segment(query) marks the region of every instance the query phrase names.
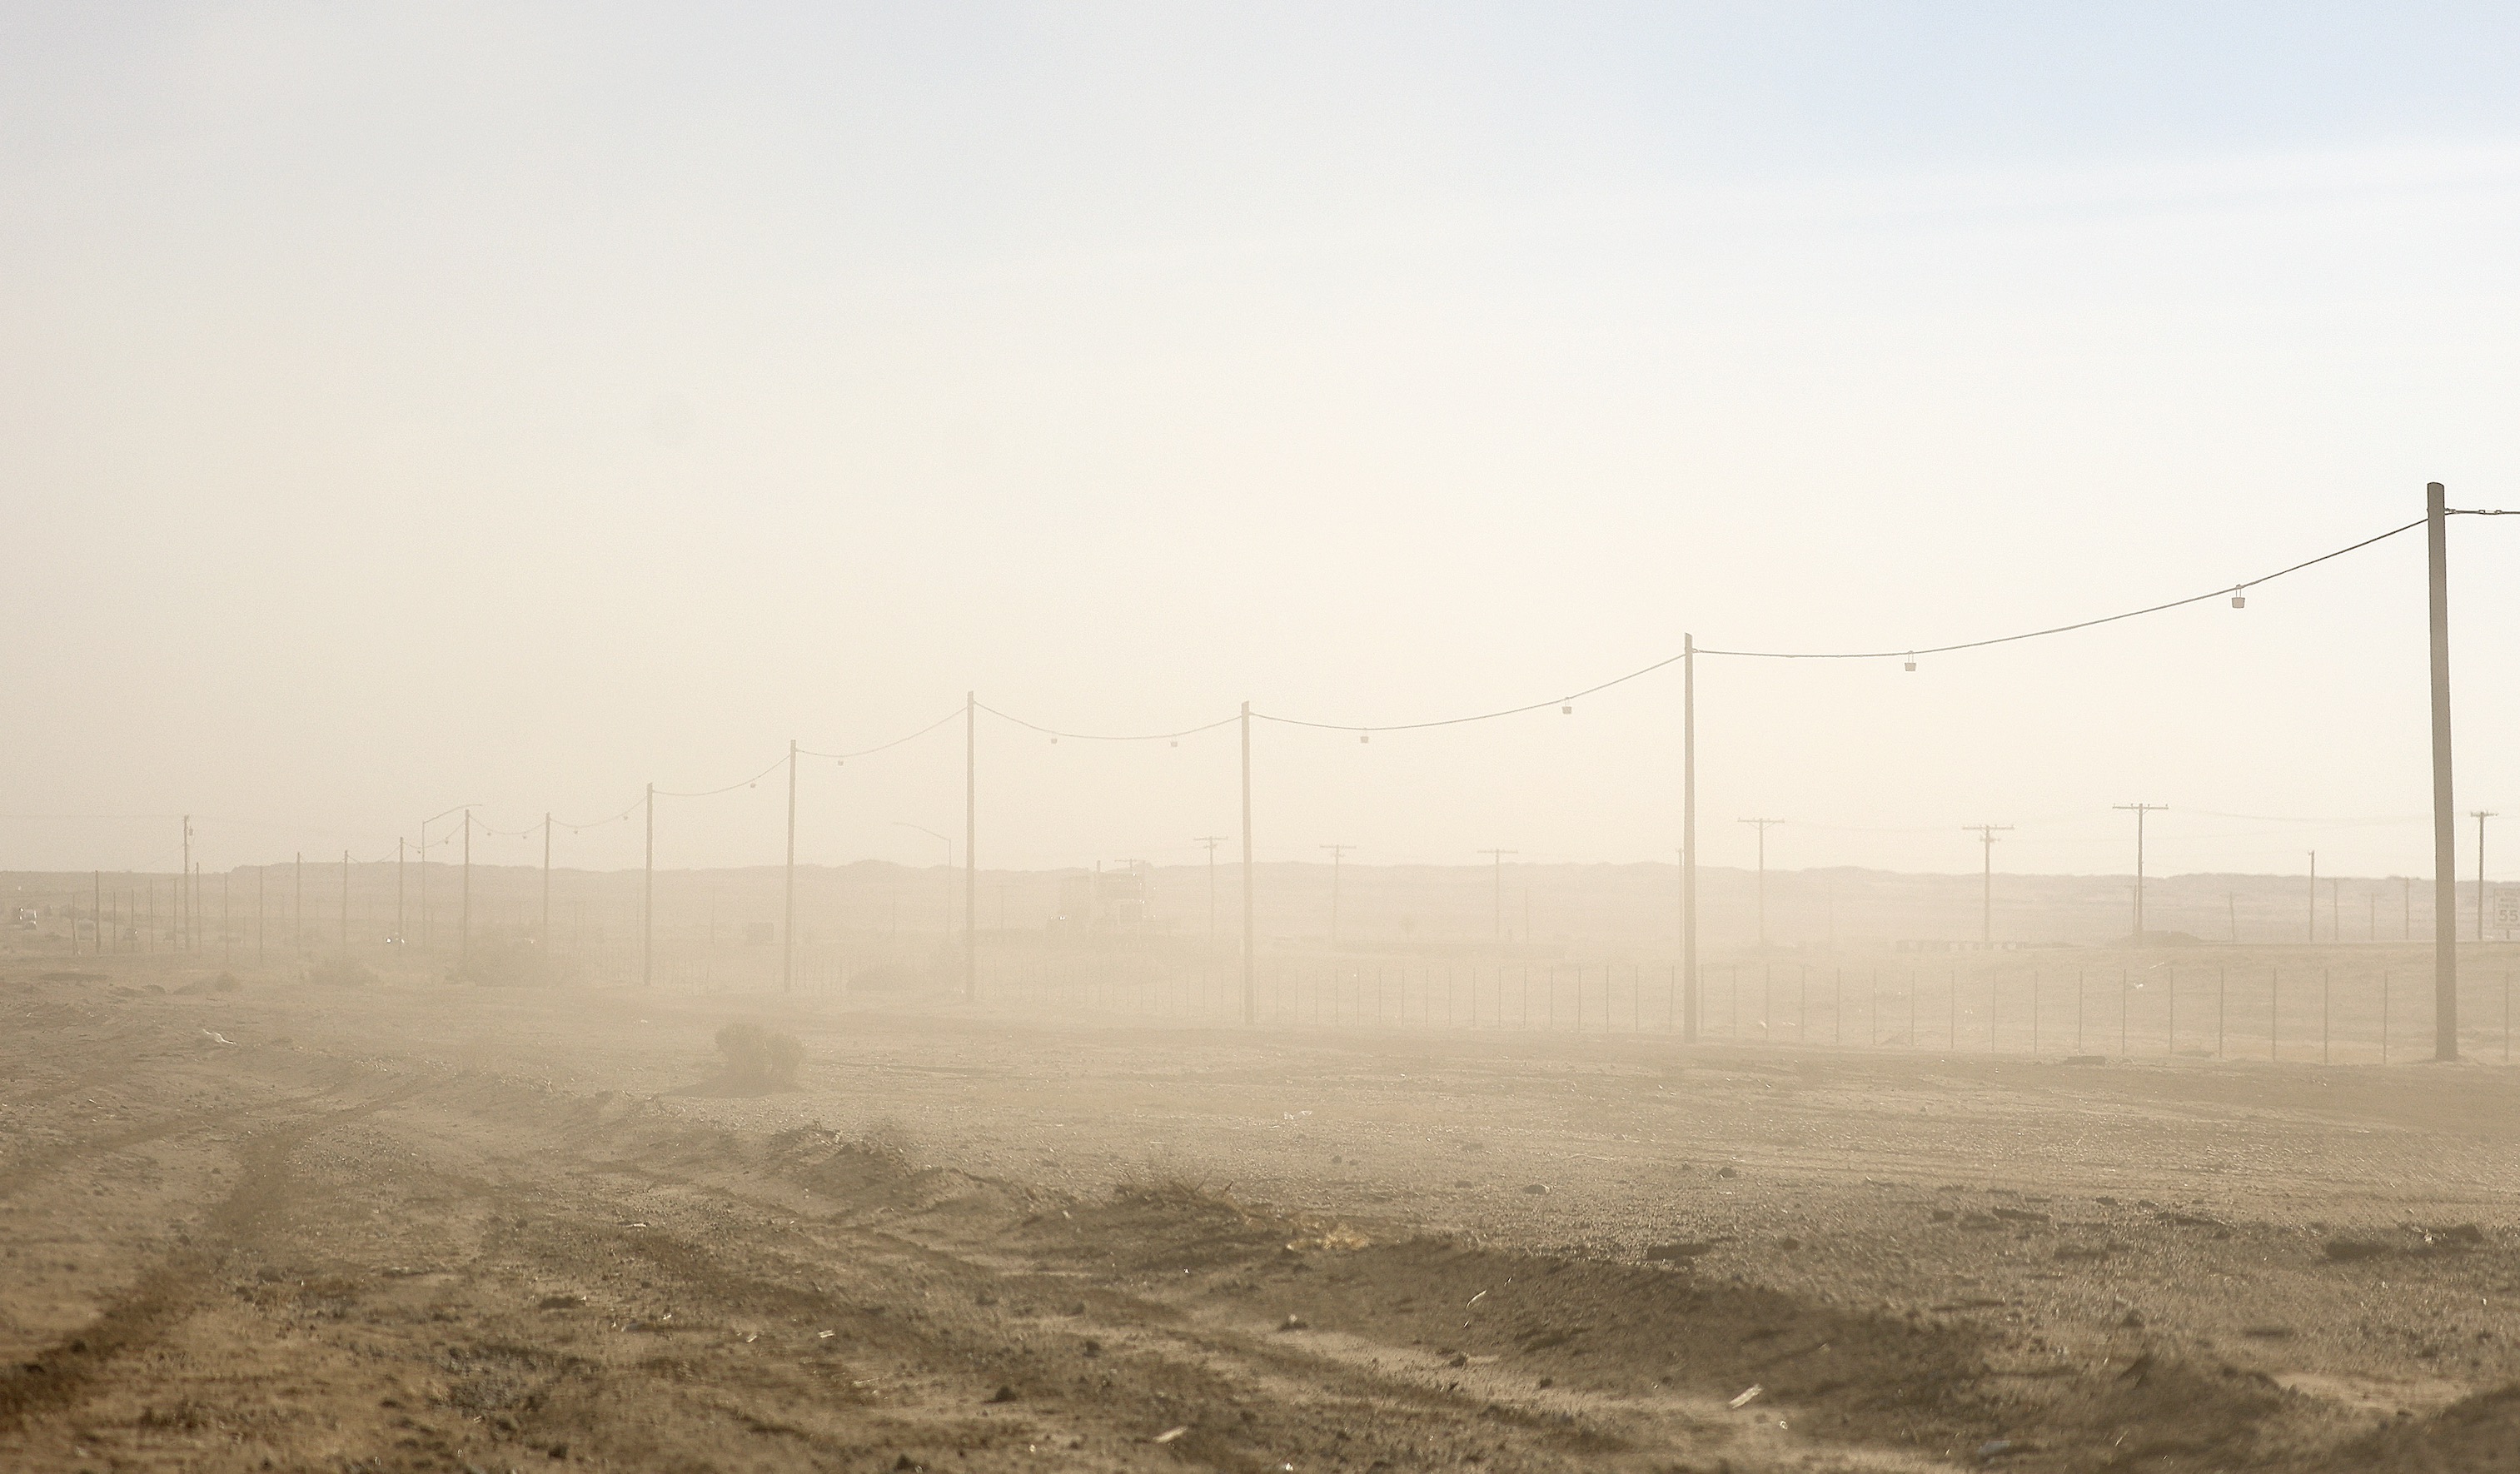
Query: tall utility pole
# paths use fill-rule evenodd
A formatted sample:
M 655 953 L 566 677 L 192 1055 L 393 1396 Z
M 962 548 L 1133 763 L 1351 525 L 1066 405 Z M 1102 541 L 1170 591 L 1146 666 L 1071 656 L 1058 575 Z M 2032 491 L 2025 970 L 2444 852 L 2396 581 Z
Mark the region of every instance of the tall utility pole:
M 652 781 L 646 785 L 645 802 L 645 856 L 643 875 L 643 905 L 642 988 L 652 985 L 653 887 L 653 808 L 654 788 Z
M 1981 835 L 1983 854 L 1982 878 L 1982 946 L 1992 948 L 1992 895 L 1991 878 L 1992 847 L 1997 841 L 1995 835 L 1999 832 L 2011 830 L 2013 826 L 1988 824 L 1960 826 L 1964 832 L 1975 832 Z
M 292 950 L 302 954 L 304 937 L 303 905 L 303 864 L 302 851 L 294 854 L 292 916 Z
M 462 873 L 459 941 L 459 969 L 469 969 L 470 903 L 471 899 L 470 871 L 471 859 L 471 811 L 468 807 L 463 813 Z
M 2402 877 L 2402 941 L 2411 941 L 2411 877 Z
M 1333 949 L 1337 946 L 1338 931 L 1341 869 L 1344 853 L 1356 846 L 1344 843 L 1324 844 L 1318 847 L 1331 852 L 1333 857 L 1333 871 L 1328 935 L 1329 946 Z
M 2498 816 L 2493 811 L 2471 811 L 2470 816 L 2478 821 L 2478 865 L 2476 890 L 2477 921 L 2477 941 L 2486 941 L 2488 909 L 2485 855 L 2486 847 L 2485 820 Z
M 344 958 L 348 957 L 350 951 L 349 932 L 349 903 L 351 859 L 349 851 L 345 850 L 342 859 L 340 902 L 338 923 L 341 950 Z
M 2308 851 L 2309 861 L 2309 875 L 2307 897 L 2306 929 L 2306 941 L 2312 945 L 2316 945 L 2316 893 L 2318 874 L 2316 865 L 2316 850 Z
M 1699 992 L 1696 913 L 1696 824 L 1693 634 L 1684 635 L 1683 922 L 1683 1042 L 1695 1042 L 1698 1032 Z
M 552 815 L 547 810 L 542 826 L 544 832 L 544 847 L 537 944 L 547 958 L 551 950 L 550 921 L 551 871 L 553 838 Z
M 967 690 L 967 742 L 965 868 L 965 902 L 964 911 L 966 1002 L 974 1004 L 977 998 L 976 942 L 976 695 Z
M 1256 1023 L 1256 953 L 1252 823 L 1251 718 L 1249 701 L 1241 702 L 1240 721 L 1241 783 L 1241 821 L 1243 941 L 1242 968 L 1244 1016 L 1245 1025 Z
M 789 744 L 783 917 L 781 931 L 783 951 L 782 971 L 782 992 L 791 991 L 794 943 L 794 879 L 797 798 L 797 742 L 792 737 Z
M 1500 848 L 1483 850 L 1478 852 L 1493 857 L 1495 877 L 1493 911 L 1493 932 L 1495 940 L 1502 942 L 1504 938 L 1503 922 L 1502 874 L 1503 858 L 1518 854 L 1517 850 Z
M 2447 509 L 2444 483 L 2427 483 L 2427 525 L 2430 701 L 2435 855 L 2435 909 L 2436 1059 L 2447 1062 L 2458 1057 L 2455 932 L 2455 812 L 2452 786 L 2446 537 Z
M 1757 906 L 1758 944 L 1764 949 L 1769 943 L 1765 889 L 1765 863 L 1764 856 L 1765 836 L 1768 829 L 1784 822 L 1777 819 L 1744 819 L 1737 822 L 1755 826 L 1758 832 Z
M 1224 836 L 1199 836 L 1193 841 L 1205 846 L 1207 854 L 1208 926 L 1208 944 L 1212 953 L 1217 939 L 1216 849 L 1224 840 Z M 1003 887 L 1001 897 L 1002 926 L 1003 922 Z
M 2137 816 L 2137 865 L 2133 903 L 2134 915 L 2133 945 L 2141 947 L 2144 934 L 2143 901 L 2144 877 L 2144 820 L 2149 812 L 2166 811 L 2168 806 L 2138 803 L 2113 806 L 2117 810 L 2134 812 Z
M 185 815 L 182 820 L 182 840 L 183 862 L 185 879 L 189 883 L 192 866 L 191 855 L 193 829 L 190 815 Z M 184 950 L 191 951 L 193 944 L 193 933 L 187 908 L 179 905 L 179 922 L 184 938 Z
M 396 922 L 394 932 L 394 941 L 398 946 L 407 945 L 405 911 L 405 852 L 408 841 L 399 835 L 397 841 L 396 885 Z

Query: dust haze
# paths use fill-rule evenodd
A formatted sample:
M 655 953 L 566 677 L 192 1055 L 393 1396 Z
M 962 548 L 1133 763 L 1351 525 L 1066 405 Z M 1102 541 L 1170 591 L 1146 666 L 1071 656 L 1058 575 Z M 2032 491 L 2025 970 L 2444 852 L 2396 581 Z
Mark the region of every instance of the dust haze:
M 2510 452 L 2520 197 L 2513 20 L 2486 10 L 1888 7 L 514 7 L 301 11 L 189 5 L 0 12 L 0 446 L 13 715 L 0 739 L 0 1468 L 100 1470 L 1856 1470 L 2463 1471 L 2520 1468 L 2520 967 Z

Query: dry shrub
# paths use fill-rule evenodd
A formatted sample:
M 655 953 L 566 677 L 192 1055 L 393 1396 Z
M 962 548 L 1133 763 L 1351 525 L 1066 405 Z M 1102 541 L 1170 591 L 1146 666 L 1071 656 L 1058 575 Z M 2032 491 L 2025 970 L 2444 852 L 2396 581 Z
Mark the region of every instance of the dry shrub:
M 728 1075 L 742 1083 L 780 1088 L 794 1088 L 803 1058 L 803 1045 L 794 1035 L 773 1030 L 757 1023 L 738 1022 L 723 1026 L 716 1034 L 716 1048 L 726 1058 Z
M 1110 1197 L 1117 1205 L 1197 1212 L 1224 1212 L 1240 1218 L 1247 1210 L 1232 1196 L 1230 1184 L 1219 1186 L 1182 1171 L 1150 1166 L 1133 1173 L 1113 1185 Z

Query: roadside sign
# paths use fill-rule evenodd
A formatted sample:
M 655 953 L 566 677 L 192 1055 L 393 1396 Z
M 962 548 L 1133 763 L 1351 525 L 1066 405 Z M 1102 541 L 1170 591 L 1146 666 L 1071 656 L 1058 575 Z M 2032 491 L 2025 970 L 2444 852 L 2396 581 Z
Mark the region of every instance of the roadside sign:
M 2498 930 L 2520 929 L 2520 886 L 2505 885 L 2495 888 L 2492 893 L 2493 926 Z

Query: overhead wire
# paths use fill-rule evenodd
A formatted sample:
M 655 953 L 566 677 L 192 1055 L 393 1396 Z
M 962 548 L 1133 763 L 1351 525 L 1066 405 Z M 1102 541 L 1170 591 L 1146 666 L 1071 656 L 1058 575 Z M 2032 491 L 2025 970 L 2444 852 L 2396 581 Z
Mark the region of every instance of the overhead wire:
M 1255 711 L 1252 717 L 1284 725 L 1363 734 L 1412 731 L 1495 720 L 1559 706 L 1648 675 L 1695 655 L 1768 659 L 1894 659 L 1967 650 L 2057 635 L 2162 612 L 2243 591 L 2359 551 L 2426 524 L 2420 518 L 2352 544 L 2258 577 L 2177 600 L 2091 619 L 2011 634 L 1934 647 L 1848 651 L 1773 651 L 1696 647 L 1582 690 L 1507 708 L 1455 717 L 1403 723 L 1373 724 L 1310 720 Z
M 1103 734 L 1072 732 L 1044 726 L 982 703 L 974 703 L 977 708 L 1017 726 L 1052 737 L 1092 741 L 1123 742 L 1177 739 L 1225 727 L 1240 720 L 1238 713 L 1208 723 L 1169 732 L 1131 734 Z
M 2358 551 L 2425 524 L 2426 519 L 2419 518 L 2374 536 L 2242 583 L 2215 588 L 2204 593 L 2139 608 L 2057 626 L 1949 645 L 1899 649 L 1801 652 L 1697 648 L 1697 654 L 1752 658 L 1794 659 L 1879 659 L 1955 652 L 2056 635 L 2166 611 L 2243 591 Z
M 1930 647 L 1834 651 L 1785 651 L 1694 647 L 1587 687 L 1548 698 L 1464 715 L 1397 723 L 1327 722 L 1253 709 L 1249 718 L 1284 726 L 1364 734 L 1418 731 L 1497 720 L 1559 706 L 1634 682 L 1696 655 L 1761 659 L 1887 659 L 1958 652 L 2059 635 L 2164 612 L 2243 591 L 2358 552 L 2426 524 L 2421 518 L 2258 577 L 2187 597 L 2091 619 L 2004 635 Z M 1231 726 L 1243 718 L 1240 713 L 1171 731 L 1141 733 L 1089 733 L 1051 727 L 981 702 L 972 706 L 1008 723 L 1057 738 L 1112 742 L 1175 740 Z M 872 755 L 924 737 L 964 714 L 958 709 L 901 737 L 861 749 L 841 752 L 796 747 L 795 754 L 839 762 Z M 576 833 L 625 820 L 648 800 L 645 794 L 612 816 L 578 824 L 550 818 L 513 832 L 480 826 L 486 834 L 522 838 L 551 825 Z M 785 756 L 745 780 L 707 790 L 653 789 L 654 795 L 681 798 L 712 797 L 754 784 L 776 771 Z M 22 815 L 18 819 L 165 819 L 172 815 L 119 816 Z M 2450 515 L 2511 515 L 2520 512 L 2457 508 Z M 420 854 L 454 841 L 451 832 L 434 841 L 414 841 Z M 214 821 L 262 827 L 278 827 L 231 818 Z M 2397 823 L 2401 820 L 2281 822 Z M 2271 822 L 2270 816 L 2216 816 Z
M 840 761 L 871 755 L 914 740 L 944 726 L 963 713 L 957 709 L 910 734 L 867 748 L 845 753 L 830 752 L 798 747 L 798 755 Z
M 721 787 L 707 790 L 673 790 L 658 788 L 653 790 L 657 797 L 691 797 L 695 798 L 715 796 L 756 783 L 762 778 L 774 772 L 788 760 L 783 755 L 767 767 L 749 778 Z

